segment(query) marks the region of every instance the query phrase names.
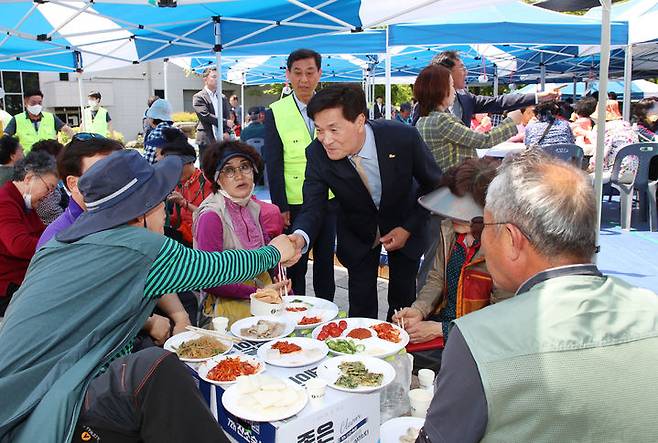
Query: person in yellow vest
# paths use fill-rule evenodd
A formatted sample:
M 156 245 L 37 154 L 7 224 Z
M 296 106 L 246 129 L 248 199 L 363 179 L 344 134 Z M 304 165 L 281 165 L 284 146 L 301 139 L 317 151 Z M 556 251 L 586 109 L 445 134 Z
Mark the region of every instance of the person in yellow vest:
M 658 297 L 653 291 L 636 287 L 615 277 L 604 275 L 591 260 L 596 252 L 596 198 L 589 178 L 582 170 L 535 149 L 506 159 L 488 188 L 483 219 L 472 219 L 472 227 L 482 229 L 481 240 L 489 272 L 497 288 L 516 293 L 513 297 L 456 319 L 442 356 L 442 364 L 432 401 L 418 443 L 455 442 L 654 442 L 658 433 L 656 390 L 658 383 Z
M 112 131 L 111 120 L 109 113 L 105 108 L 100 106 L 101 98 L 100 92 L 96 91 L 91 91 L 88 96 L 88 107 L 84 109 L 83 119 L 81 125 L 81 132 L 86 132 L 98 134 L 104 137 L 108 137 Z
M 24 102 L 25 112 L 15 115 L 4 129 L 5 134 L 16 137 L 23 147 L 25 154 L 29 152 L 33 144 L 40 140 L 53 139 L 57 139 L 57 133 L 61 131 L 65 133 L 72 138 L 74 134 L 70 127 L 55 115 L 51 113 L 43 111 L 43 93 L 39 90 L 29 91 L 24 93 Z
M 287 63 L 286 76 L 292 87 L 292 93 L 272 104 L 265 114 L 265 142 L 263 148 L 263 155 L 266 163 L 268 183 L 272 202 L 279 207 L 284 219 L 284 225 L 288 232 L 301 208 L 303 202 L 302 193 L 306 164 L 305 148 L 315 139 L 315 128 L 313 122 L 308 116 L 306 108 L 308 103 L 313 96 L 321 76 L 321 55 L 311 49 L 297 49 L 288 56 Z M 317 238 L 313 246 L 313 286 L 315 295 L 332 301 L 335 292 L 334 269 L 334 250 L 336 234 L 336 217 L 335 198 L 329 201 L 329 211 L 324 219 Z M 306 291 L 306 280 L 308 254 L 304 254 L 298 263 L 288 270 L 287 275 L 291 281 L 293 292 L 298 295 L 304 295 Z
M 12 118 L 12 117 L 9 113 L 4 110 L 4 102 L 5 93 L 4 89 L 0 87 L 0 100 L 2 100 L 3 101 L 3 105 L 0 109 L 0 135 L 4 130 L 4 128 L 8 125 Z

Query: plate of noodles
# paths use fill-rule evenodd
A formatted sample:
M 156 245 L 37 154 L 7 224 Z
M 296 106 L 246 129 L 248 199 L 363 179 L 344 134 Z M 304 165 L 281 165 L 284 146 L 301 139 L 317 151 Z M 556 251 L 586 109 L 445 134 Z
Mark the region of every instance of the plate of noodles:
M 202 335 L 192 331 L 187 331 L 170 337 L 162 347 L 166 350 L 176 353 L 181 361 L 193 363 L 203 362 L 213 357 L 225 354 L 231 350 L 232 346 L 231 342 L 212 337 Z

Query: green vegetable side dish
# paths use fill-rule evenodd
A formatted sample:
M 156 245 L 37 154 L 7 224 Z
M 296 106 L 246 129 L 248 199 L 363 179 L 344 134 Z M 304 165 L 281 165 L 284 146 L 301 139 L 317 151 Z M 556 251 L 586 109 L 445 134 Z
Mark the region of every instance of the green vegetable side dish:
M 383 374 L 370 372 L 368 371 L 363 362 L 358 361 L 354 362 L 343 362 L 338 366 L 342 373 L 335 383 L 337 386 L 351 389 L 355 389 L 361 387 L 376 387 L 381 385 L 383 380 Z
M 365 351 L 365 346 L 361 344 L 355 344 L 352 340 L 342 339 L 333 339 L 325 341 L 330 350 L 341 353 L 346 354 L 353 354 Z

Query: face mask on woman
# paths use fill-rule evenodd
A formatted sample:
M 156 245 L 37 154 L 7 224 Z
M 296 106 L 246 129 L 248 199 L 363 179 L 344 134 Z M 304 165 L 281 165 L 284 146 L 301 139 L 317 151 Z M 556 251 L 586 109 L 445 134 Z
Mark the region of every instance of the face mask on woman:
M 219 193 L 226 198 L 235 203 L 243 207 L 247 205 L 251 198 L 254 192 L 255 186 L 255 184 L 252 184 L 252 187 L 250 192 L 246 197 L 242 198 L 238 198 L 234 197 L 229 194 L 224 190 L 220 188 Z
M 26 209 L 29 210 L 33 209 L 32 206 L 32 197 L 31 193 L 32 187 L 32 181 L 31 179 L 28 189 L 28 191 L 21 196 L 23 196 L 24 204 Z

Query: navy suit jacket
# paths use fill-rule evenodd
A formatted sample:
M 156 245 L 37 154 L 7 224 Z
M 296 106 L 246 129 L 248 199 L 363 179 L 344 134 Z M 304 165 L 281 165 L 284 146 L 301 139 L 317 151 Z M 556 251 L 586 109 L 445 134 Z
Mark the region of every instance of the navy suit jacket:
M 295 220 L 293 230 L 300 229 L 307 233 L 313 243 L 327 207 L 327 192 L 330 188 L 338 202 L 337 233 L 338 242 L 337 251 L 338 258 L 346 267 L 357 263 L 372 249 L 378 226 L 382 237 L 396 227 L 403 227 L 412 234 L 401 252 L 413 259 L 419 258 L 427 248 L 427 226 L 430 214 L 417 203 L 418 197 L 437 188 L 441 175 L 440 169 L 416 128 L 393 121 L 378 120 L 368 122 L 374 133 L 382 186 L 382 191 L 379 210 L 375 205 L 369 193 L 349 159 L 333 160 L 329 159 L 321 143 L 316 138 L 306 149 L 307 165 L 303 190 L 304 202 L 300 213 Z

